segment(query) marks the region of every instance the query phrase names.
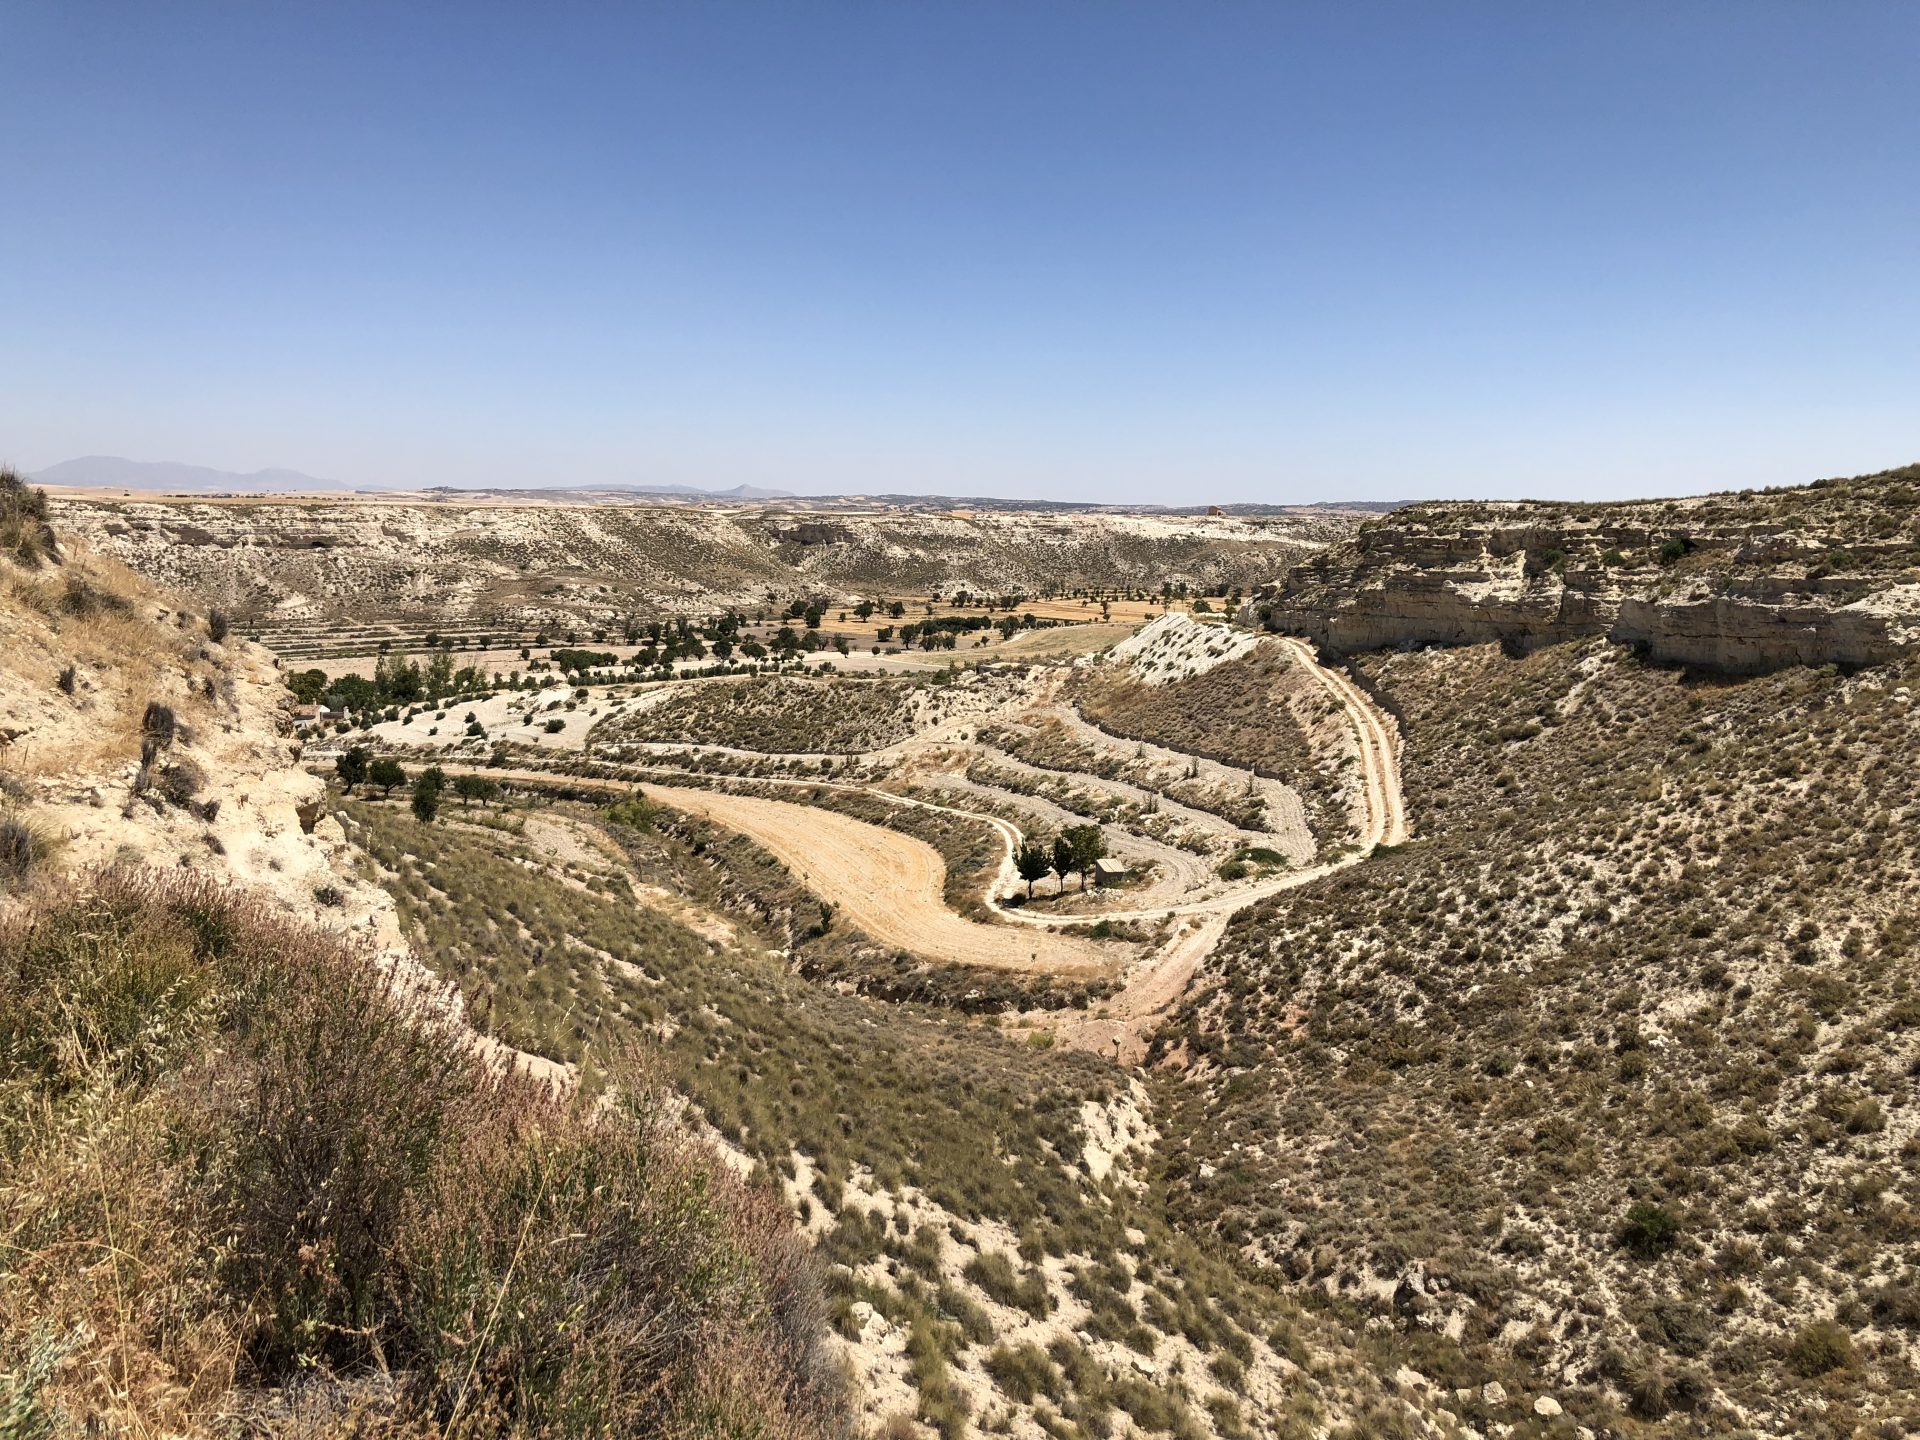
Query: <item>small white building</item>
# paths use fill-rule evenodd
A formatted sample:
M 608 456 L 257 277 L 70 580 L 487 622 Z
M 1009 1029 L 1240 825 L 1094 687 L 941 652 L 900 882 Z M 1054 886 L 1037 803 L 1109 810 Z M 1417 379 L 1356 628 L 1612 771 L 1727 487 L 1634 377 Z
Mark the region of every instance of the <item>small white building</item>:
M 1094 861 L 1092 868 L 1092 873 L 1095 883 L 1102 886 L 1115 884 L 1125 880 L 1130 872 L 1128 866 L 1121 861 L 1110 857 L 1103 857 Z

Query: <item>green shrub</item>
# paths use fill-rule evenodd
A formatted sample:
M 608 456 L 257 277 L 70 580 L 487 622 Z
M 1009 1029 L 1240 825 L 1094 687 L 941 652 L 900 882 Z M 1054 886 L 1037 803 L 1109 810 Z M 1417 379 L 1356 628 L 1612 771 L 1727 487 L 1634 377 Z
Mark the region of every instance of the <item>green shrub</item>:
M 1618 1243 L 1639 1259 L 1650 1261 L 1657 1259 L 1671 1251 L 1678 1242 L 1682 1227 L 1679 1219 L 1662 1207 L 1651 1202 L 1640 1201 L 1630 1208 L 1616 1236 Z
M 1831 1319 L 1809 1323 L 1798 1330 L 1788 1345 L 1787 1358 L 1790 1369 L 1802 1378 L 1813 1378 L 1850 1365 L 1854 1359 L 1851 1335 Z
M 1061 1373 L 1044 1351 L 1029 1341 L 1013 1347 L 998 1345 L 985 1358 L 985 1368 L 1005 1397 L 1020 1403 L 1031 1403 L 1036 1397 L 1059 1398 L 1061 1391 Z

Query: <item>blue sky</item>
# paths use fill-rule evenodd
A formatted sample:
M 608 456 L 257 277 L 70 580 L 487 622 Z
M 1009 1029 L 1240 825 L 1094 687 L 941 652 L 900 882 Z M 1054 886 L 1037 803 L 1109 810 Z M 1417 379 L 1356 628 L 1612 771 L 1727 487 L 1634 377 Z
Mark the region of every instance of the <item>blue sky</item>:
M 1791 482 L 1920 458 L 1920 3 L 1208 3 L 420 4 L 1 3 L 0 457 L 31 469 L 90 452 L 250 469 L 281 465 L 361 485 L 643 483 L 1096 498 L 1177 503 L 1508 495 L 1598 497 Z

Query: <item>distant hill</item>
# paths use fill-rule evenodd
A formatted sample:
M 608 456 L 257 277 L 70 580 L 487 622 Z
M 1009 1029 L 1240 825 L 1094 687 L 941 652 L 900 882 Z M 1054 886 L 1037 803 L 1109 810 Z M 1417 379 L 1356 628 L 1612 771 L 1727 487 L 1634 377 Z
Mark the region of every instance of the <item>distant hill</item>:
M 352 492 L 350 485 L 278 468 L 242 473 L 169 461 L 142 461 L 110 456 L 88 456 L 66 461 L 37 472 L 32 478 L 43 484 L 92 488 L 114 488 L 167 493 L 265 493 Z

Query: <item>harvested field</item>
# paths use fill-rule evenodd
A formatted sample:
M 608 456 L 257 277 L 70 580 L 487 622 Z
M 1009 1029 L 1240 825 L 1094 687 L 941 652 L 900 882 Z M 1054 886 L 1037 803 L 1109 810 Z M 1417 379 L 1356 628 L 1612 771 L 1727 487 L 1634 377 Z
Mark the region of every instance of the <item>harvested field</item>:
M 804 884 L 876 941 L 941 962 L 1092 976 L 1117 970 L 1127 957 L 1127 949 L 1080 938 L 963 920 L 944 901 L 945 863 L 928 843 L 879 826 L 801 804 L 702 790 L 649 786 L 648 797 L 746 835 L 787 865 Z

